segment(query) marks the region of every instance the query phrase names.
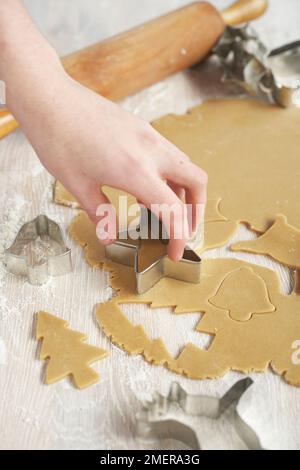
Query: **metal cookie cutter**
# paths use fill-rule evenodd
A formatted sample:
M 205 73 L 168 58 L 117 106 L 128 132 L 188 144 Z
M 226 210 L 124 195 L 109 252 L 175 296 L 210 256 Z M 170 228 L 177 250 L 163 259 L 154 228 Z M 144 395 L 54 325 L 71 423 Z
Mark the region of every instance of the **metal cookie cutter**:
M 185 444 L 195 450 L 201 450 L 201 441 L 200 430 L 195 428 L 187 423 L 184 419 L 176 419 L 176 415 L 172 409 L 176 404 L 188 416 L 207 417 L 214 420 L 218 420 L 223 416 L 233 425 L 237 433 L 249 450 L 263 450 L 259 439 L 254 431 L 243 419 L 239 414 L 238 407 L 241 398 L 246 391 L 253 383 L 250 377 L 239 381 L 229 389 L 227 393 L 220 399 L 214 397 L 198 395 L 190 395 L 176 382 L 172 383 L 168 395 L 164 396 L 156 392 L 151 402 L 144 402 L 142 411 L 136 415 L 137 425 L 137 436 L 141 439 L 153 440 L 166 439 L 175 439 Z
M 272 103 L 278 104 L 284 107 L 300 106 L 300 41 L 291 43 L 270 52 L 250 26 L 247 25 L 241 28 L 229 27 L 226 28 L 224 35 L 212 52 L 218 56 L 225 71 L 222 81 L 229 81 L 237 84 L 250 94 L 255 95 Z
M 58 224 L 44 215 L 40 215 L 33 220 L 27 223 L 22 226 L 13 244 L 5 252 L 5 264 L 9 272 L 18 275 L 26 276 L 31 284 L 40 285 L 46 282 L 50 276 L 57 276 L 65 274 L 72 271 L 71 250 L 66 247 L 61 230 Z
M 135 272 L 136 280 L 136 289 L 138 294 L 142 294 L 146 292 L 158 282 L 162 277 L 169 277 L 179 280 L 192 283 L 200 283 L 201 260 L 197 253 L 187 246 L 184 252 L 182 259 L 178 262 L 174 262 L 165 254 L 151 264 L 141 269 L 139 266 L 139 251 L 141 244 L 141 238 L 136 239 L 128 232 L 120 232 L 116 242 L 105 247 L 105 254 L 106 258 L 114 262 L 133 267 Z M 150 211 L 142 211 L 141 221 L 138 230 L 141 234 L 147 219 L 147 229 L 149 234 L 149 228 L 151 216 Z M 160 223 L 159 230 L 159 236 L 157 242 L 162 243 L 168 242 L 163 234 L 163 229 Z

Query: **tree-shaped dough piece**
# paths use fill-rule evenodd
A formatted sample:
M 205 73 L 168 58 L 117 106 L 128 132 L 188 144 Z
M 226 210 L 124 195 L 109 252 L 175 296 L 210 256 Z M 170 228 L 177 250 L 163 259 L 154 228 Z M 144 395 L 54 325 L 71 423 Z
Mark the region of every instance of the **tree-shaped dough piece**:
M 241 268 L 229 273 L 222 282 L 215 296 L 209 299 L 210 303 L 217 307 L 228 311 L 231 318 L 238 321 L 246 321 L 250 319 L 253 314 L 259 314 L 270 313 L 274 311 L 275 307 L 270 301 L 265 281 L 250 268 Z
M 44 340 L 40 352 L 40 359 L 49 359 L 46 371 L 46 376 L 45 380 L 48 385 L 64 378 L 70 374 L 73 378 L 76 386 L 81 389 L 90 386 L 99 380 L 99 374 L 90 367 L 90 364 L 107 356 L 106 351 L 102 349 L 83 343 L 87 339 L 86 335 L 68 328 L 69 323 L 64 320 L 46 312 L 41 311 L 37 313 L 37 325 L 36 338 Z

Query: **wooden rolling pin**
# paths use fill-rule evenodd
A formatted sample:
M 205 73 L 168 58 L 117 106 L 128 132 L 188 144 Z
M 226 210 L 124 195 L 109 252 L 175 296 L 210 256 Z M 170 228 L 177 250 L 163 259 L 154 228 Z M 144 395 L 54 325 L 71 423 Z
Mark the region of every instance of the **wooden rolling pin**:
M 207 56 L 224 31 L 226 25 L 234 25 L 250 21 L 262 15 L 268 7 L 268 0 L 238 0 L 230 7 L 221 13 L 210 4 L 205 2 L 196 2 L 159 18 L 102 42 L 88 47 L 63 58 L 62 62 L 65 69 L 74 79 L 105 97 L 116 101 L 133 94 L 177 72 L 195 64 Z M 18 124 L 7 109 L 1 109 L 0 114 L 0 139 L 17 128 Z

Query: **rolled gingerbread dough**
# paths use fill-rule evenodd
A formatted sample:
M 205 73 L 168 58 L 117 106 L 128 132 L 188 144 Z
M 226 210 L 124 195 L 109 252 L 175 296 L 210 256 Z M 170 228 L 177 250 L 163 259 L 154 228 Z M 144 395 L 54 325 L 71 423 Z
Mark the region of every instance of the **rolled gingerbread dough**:
M 238 260 L 228 259 L 203 260 L 201 284 L 193 285 L 165 277 L 147 293 L 139 296 L 135 292 L 135 279 L 133 269 L 104 261 L 104 249 L 96 239 L 95 229 L 84 213 L 80 213 L 71 225 L 70 231 L 73 238 L 84 248 L 87 261 L 93 266 L 102 266 L 110 272 L 110 284 L 118 294 L 114 299 L 97 307 L 97 318 L 106 335 L 131 354 L 143 354 L 146 360 L 152 363 L 165 365 L 172 370 L 195 379 L 218 377 L 230 370 L 246 372 L 265 370 L 269 365 L 291 383 L 300 387 L 300 366 L 292 362 L 293 345 L 300 337 L 300 325 L 299 318 L 300 296 L 281 294 L 277 274 L 270 270 Z M 213 201 L 207 208 L 205 231 L 205 249 L 224 244 L 235 231 L 239 222 L 243 222 L 259 233 L 263 233 L 271 227 L 278 213 L 285 214 L 292 229 L 300 229 L 300 207 L 298 203 L 298 195 L 300 132 L 300 113 L 298 109 L 286 110 L 251 100 L 221 100 L 208 102 L 181 116 L 169 115 L 155 122 L 154 127 L 161 133 L 188 154 L 193 161 L 207 171 L 209 176 L 209 201 Z M 203 350 L 188 343 L 175 359 L 167 350 L 162 339 L 151 340 L 142 326 L 134 326 L 125 316 L 119 306 L 124 303 L 146 303 L 153 307 L 173 307 L 174 314 L 205 313 L 196 330 L 216 335 L 208 350 Z M 282 242 L 285 248 L 289 250 L 289 237 L 283 236 Z M 254 291 L 254 285 L 260 285 L 260 297 Z M 235 313 L 233 319 L 229 314 L 234 307 Z
M 258 233 L 264 233 L 274 222 L 277 214 L 283 214 L 287 219 L 290 227 L 300 230 L 299 180 L 300 168 L 299 159 L 300 137 L 300 112 L 298 108 L 284 109 L 252 100 L 231 100 L 209 101 L 181 116 L 168 115 L 154 122 L 153 126 L 162 134 L 185 152 L 198 165 L 205 169 L 209 176 L 209 189 L 205 223 L 205 245 L 201 251 L 223 245 L 228 242 L 236 230 L 239 222 L 243 222 Z M 54 200 L 58 203 L 79 206 L 74 197 L 57 181 L 54 192 Z M 118 208 L 118 197 L 121 193 L 111 188 L 104 189 L 114 205 Z M 287 232 L 285 239 L 285 249 L 291 251 L 294 247 L 289 245 L 289 236 Z M 275 253 L 274 258 L 281 262 L 282 255 L 279 259 Z M 130 202 L 136 201 L 130 195 Z
M 96 313 L 100 326 L 108 337 L 116 344 L 131 354 L 142 354 L 147 361 L 153 364 L 164 365 L 171 370 L 193 379 L 217 378 L 222 376 L 231 369 L 246 373 L 257 371 L 264 371 L 270 366 L 278 373 L 283 375 L 286 381 L 300 387 L 300 367 L 292 362 L 292 345 L 300 336 L 300 328 L 298 308 L 300 300 L 295 296 L 286 296 L 281 294 L 277 275 L 270 270 L 238 260 L 225 259 L 203 261 L 203 280 L 198 286 L 166 278 L 162 280 L 146 294 L 139 296 L 135 295 L 134 279 L 129 268 L 110 265 L 105 268 L 111 270 L 110 284 L 118 291 L 118 297 L 108 302 L 97 306 Z M 191 312 L 201 312 L 205 314 L 196 327 L 197 331 L 215 335 L 209 350 L 204 350 L 188 342 L 177 358 L 173 357 L 167 349 L 162 337 L 154 340 L 149 337 L 142 325 L 135 326 L 127 318 L 120 307 L 124 303 L 146 303 L 153 309 L 166 306 L 174 308 L 174 314 L 187 314 Z M 226 311 L 212 305 L 210 300 L 215 297 L 224 279 L 237 270 L 249 269 L 263 280 L 267 289 L 266 304 L 270 298 L 269 312 L 255 314 L 247 321 L 234 321 Z M 255 294 L 249 287 L 249 291 L 255 305 Z M 244 312 L 248 311 L 247 299 L 244 306 Z M 247 283 L 239 286 L 247 291 Z M 236 292 L 228 291 L 228 296 L 234 296 Z M 276 305 L 276 311 L 271 311 L 272 305 Z
M 215 378 L 223 375 L 230 370 L 236 370 L 241 372 L 264 371 L 269 365 L 286 379 L 289 383 L 300 386 L 300 366 L 292 363 L 292 344 L 300 338 L 299 306 L 300 296 L 289 296 L 281 294 L 278 276 L 274 271 L 234 259 L 217 259 L 203 260 L 201 284 L 190 284 L 165 277 L 149 291 L 141 296 L 136 294 L 134 272 L 132 268 L 105 261 L 103 249 L 96 237 L 94 227 L 84 212 L 75 217 L 70 227 L 70 233 L 73 239 L 84 248 L 86 259 L 89 264 L 97 267 L 101 266 L 110 273 L 110 284 L 116 292 L 116 296 L 110 301 L 97 306 L 96 313 L 100 326 L 108 337 L 116 344 L 131 354 L 142 354 L 149 363 L 164 365 L 174 372 L 182 374 L 194 379 Z M 203 350 L 190 343 L 185 346 L 178 357 L 174 358 L 167 349 L 162 338 L 152 340 L 147 334 L 142 325 L 134 326 L 123 313 L 120 305 L 127 303 L 146 303 L 153 309 L 160 307 L 173 307 L 174 314 L 188 314 L 194 312 L 206 313 L 197 326 L 195 330 L 214 335 L 214 340 L 208 350 Z M 222 307 L 217 307 L 213 304 L 222 285 Z M 239 312 L 239 321 L 232 319 L 229 313 L 233 305 Z M 235 276 L 235 290 L 230 282 L 225 282 L 228 276 Z M 257 286 L 261 294 L 257 297 Z M 240 291 L 247 294 L 242 297 Z M 252 283 L 255 275 L 256 282 Z M 249 308 L 249 296 L 251 303 Z
M 209 176 L 209 199 L 221 200 L 219 208 L 222 215 L 229 221 L 245 222 L 254 230 L 261 233 L 265 232 L 274 221 L 277 214 L 284 214 L 291 225 L 300 229 L 299 181 L 300 169 L 299 159 L 300 137 L 300 110 L 296 108 L 284 109 L 253 100 L 235 100 L 229 99 L 209 101 L 191 110 L 185 115 L 168 115 L 154 122 L 153 126 L 163 135 L 176 145 L 190 157 L 192 161 L 206 170 Z

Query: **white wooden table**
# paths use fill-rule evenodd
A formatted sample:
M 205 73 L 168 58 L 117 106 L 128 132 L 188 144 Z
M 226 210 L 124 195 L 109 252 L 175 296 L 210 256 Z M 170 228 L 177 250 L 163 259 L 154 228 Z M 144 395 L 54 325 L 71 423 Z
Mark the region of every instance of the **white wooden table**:
M 183 448 L 176 442 L 142 444 L 135 439 L 134 417 L 139 408 L 139 400 L 151 397 L 154 390 L 166 393 L 172 380 L 178 380 L 188 391 L 221 396 L 241 375 L 230 373 L 220 380 L 195 382 L 174 375 L 163 368 L 149 365 L 139 356 L 131 357 L 111 344 L 97 326 L 93 309 L 95 304 L 109 299 L 111 294 L 106 273 L 89 268 L 84 261 L 81 249 L 68 239 L 73 252 L 74 272 L 62 278 L 56 278 L 43 287 L 34 287 L 23 281 L 5 273 L 2 262 L 4 248 L 10 244 L 20 224 L 43 212 L 67 228 L 76 211 L 54 205 L 51 197 L 52 179 L 43 168 L 20 130 L 0 142 L 0 397 L 0 449 L 90 449 Z M 187 0 L 74 0 L 26 0 L 28 7 L 34 18 L 61 55 L 126 29 L 160 14 L 188 3 Z M 49 387 L 42 383 L 44 364 L 37 359 L 37 342 L 34 337 L 34 312 L 43 309 L 69 320 L 73 328 L 87 333 L 91 343 L 110 350 L 109 358 L 94 365 L 102 377 L 98 384 L 83 391 L 77 391 L 67 379 Z M 250 398 L 248 393 L 241 405 L 241 413 L 258 433 L 265 447 L 271 449 L 300 449 L 300 390 L 286 385 L 280 377 L 269 372 L 253 376 L 255 384 Z M 204 65 L 195 70 L 179 74 L 125 101 L 124 106 L 133 112 L 150 120 L 170 112 L 180 113 L 210 96 L 224 95 L 227 90 L 218 83 L 219 74 L 212 66 Z M 153 315 L 145 305 L 126 306 L 125 312 L 132 321 L 143 324 L 152 337 L 162 336 L 172 353 L 176 354 L 188 340 L 203 345 L 208 338 L 192 331 L 200 315 L 172 316 L 170 309 L 159 310 Z M 266 16 L 255 23 L 255 27 L 270 48 L 300 37 L 300 17 L 299 0 L 270 0 L 271 8 Z M 244 446 L 226 423 L 215 424 L 206 419 L 201 419 L 198 424 L 203 428 L 203 447 L 208 449 L 212 447 L 239 449 Z M 266 258 L 238 254 L 240 258 L 253 261 L 278 270 L 284 291 L 290 290 L 290 272 Z M 235 256 L 224 248 L 210 252 L 206 256 Z M 227 6 L 228 1 L 214 0 L 214 4 L 220 8 Z M 238 237 L 249 237 L 245 230 L 240 230 Z M 218 435 L 217 443 L 210 438 Z

